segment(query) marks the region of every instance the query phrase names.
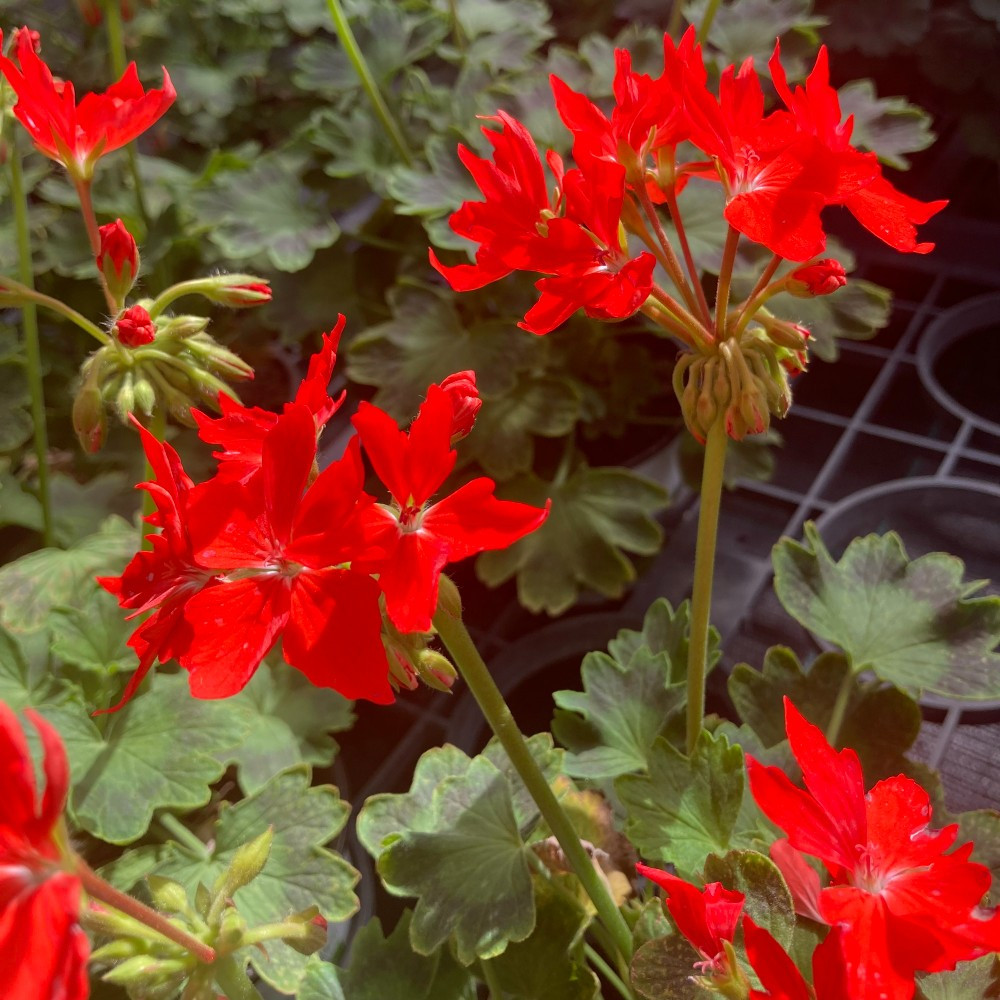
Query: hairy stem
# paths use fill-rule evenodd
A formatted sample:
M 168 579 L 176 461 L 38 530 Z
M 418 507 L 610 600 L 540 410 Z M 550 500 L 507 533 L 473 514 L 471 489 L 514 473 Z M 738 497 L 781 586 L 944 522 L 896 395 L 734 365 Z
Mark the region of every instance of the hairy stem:
M 264 1000 L 249 978 L 244 966 L 230 955 L 219 959 L 213 969 L 216 984 L 230 1000 Z
M 457 591 L 449 579 L 441 577 L 442 596 L 454 598 L 441 600 L 434 618 L 434 626 L 477 702 L 491 728 L 496 735 L 563 851 L 569 864 L 593 903 L 599 918 L 611 934 L 617 950 L 626 960 L 632 955 L 632 936 L 603 879 L 596 871 L 569 819 L 548 784 L 465 626 L 460 614 L 451 613 L 450 607 L 458 607 Z
M 734 228 L 729 226 L 720 270 L 716 300 L 716 337 L 720 341 L 726 337 L 727 316 L 733 271 L 740 233 Z
M 339 0 L 327 0 L 327 6 L 337 34 L 384 129 L 405 164 L 411 165 L 413 158 L 400 128 L 391 113 L 359 47 Z
M 54 529 L 49 471 L 47 429 L 37 313 L 34 300 L 22 303 L 26 378 L 28 382 L 33 429 L 33 442 L 37 468 L 37 491 L 42 513 L 42 533 L 45 546 L 50 548 L 54 543 Z M 31 256 L 27 199 L 24 184 L 22 165 L 17 143 L 15 139 L 11 142 L 10 165 L 10 189 L 14 212 L 18 251 L 18 272 L 24 285 L 33 291 L 33 269 Z
M 132 917 L 187 950 L 205 964 L 211 964 L 217 958 L 214 949 L 173 924 L 164 916 L 133 897 L 116 889 L 95 873 L 83 860 L 78 858 L 76 872 L 87 895 Z
M 634 1000 L 634 994 L 622 979 L 611 967 L 601 954 L 589 943 L 585 943 L 584 948 L 587 959 L 591 965 L 620 995 L 625 1000 Z
M 100 251 L 100 237 L 99 228 L 94 211 L 91 196 L 91 181 L 74 177 L 73 182 L 79 198 L 81 211 L 92 252 L 96 261 Z M 119 313 L 118 305 L 108 286 L 103 272 L 98 266 L 97 271 L 102 290 L 111 315 L 115 316 Z
M 688 657 L 687 684 L 688 690 L 686 743 L 688 755 L 693 754 L 703 724 L 705 704 L 705 690 L 714 565 L 727 439 L 724 412 L 720 412 L 709 431 L 705 445 L 691 609 L 690 641 Z

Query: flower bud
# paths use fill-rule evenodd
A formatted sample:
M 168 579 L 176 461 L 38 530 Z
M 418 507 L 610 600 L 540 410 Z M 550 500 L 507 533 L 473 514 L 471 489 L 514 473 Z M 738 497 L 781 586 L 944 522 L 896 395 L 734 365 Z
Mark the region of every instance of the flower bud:
M 181 315 L 161 320 L 160 335 L 181 339 L 193 337 L 205 331 L 209 323 L 209 318 L 191 315 Z
M 251 841 L 238 847 L 227 870 L 220 875 L 213 887 L 213 896 L 221 893 L 230 898 L 238 890 L 253 881 L 260 873 L 268 859 L 273 839 L 273 826 Z
M 186 913 L 189 909 L 188 899 L 186 890 L 177 881 L 150 873 L 146 878 L 153 901 L 157 908 L 169 913 Z
M 109 290 L 117 303 L 121 305 L 134 283 L 139 270 L 139 256 L 136 243 L 120 218 L 114 223 L 100 226 L 100 248 L 96 258 L 98 268 L 103 275 Z
M 95 380 L 88 379 L 81 387 L 74 400 L 72 410 L 72 424 L 81 446 L 85 452 L 92 454 L 100 450 L 104 440 L 107 428 L 107 421 L 101 389 Z
M 299 924 L 300 933 L 290 934 L 282 938 L 284 942 L 300 954 L 310 955 L 316 952 L 326 944 L 328 936 L 328 924 L 325 918 L 319 913 L 318 908 L 314 905 L 305 910 L 286 918 L 286 923 Z
M 190 961 L 186 959 L 171 959 L 145 955 L 127 959 L 116 966 L 102 977 L 105 981 L 125 986 L 141 986 L 178 981 L 190 972 Z
M 475 371 L 467 370 L 450 375 L 440 383 L 440 387 L 446 391 L 452 404 L 452 417 L 451 440 L 452 444 L 468 435 L 471 431 L 482 403 L 477 391 Z
M 103 12 L 99 3 L 95 0 L 76 0 L 77 6 L 83 18 L 88 25 L 95 27 L 101 23 L 103 19 Z
M 38 31 L 23 27 L 21 28 L 15 28 L 11 33 L 11 44 L 14 49 L 19 45 L 19 38 L 22 32 L 26 32 L 32 48 L 36 54 L 40 54 L 41 50 L 41 37 Z
M 211 301 L 233 308 L 246 308 L 265 304 L 271 300 L 272 294 L 267 280 L 253 275 L 245 274 L 231 274 L 202 279 L 195 290 Z
M 423 649 L 415 659 L 414 663 L 421 681 L 433 689 L 444 692 L 449 692 L 458 676 L 456 668 L 452 664 L 444 655 L 433 650 Z
M 117 390 L 114 395 L 114 406 L 120 420 L 124 423 L 128 423 L 129 417 L 135 408 L 134 380 L 133 371 L 125 371 L 117 384 Z
M 147 310 L 143 306 L 135 305 L 123 311 L 116 321 L 113 332 L 119 342 L 129 347 L 139 347 L 146 344 L 152 343 L 156 336 L 156 327 Z
M 846 272 L 841 264 L 833 259 L 824 259 L 812 264 L 798 268 L 789 275 L 785 282 L 786 289 L 792 296 L 807 298 L 830 294 L 847 284 Z

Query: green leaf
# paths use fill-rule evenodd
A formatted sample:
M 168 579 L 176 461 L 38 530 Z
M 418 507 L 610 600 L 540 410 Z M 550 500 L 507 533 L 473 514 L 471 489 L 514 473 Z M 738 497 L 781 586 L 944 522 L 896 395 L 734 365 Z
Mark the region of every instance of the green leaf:
M 572 380 L 562 375 L 522 376 L 508 393 L 485 399 L 473 432 L 466 440 L 466 454 L 480 463 L 489 475 L 502 480 L 530 471 L 534 458 L 534 436 L 559 437 L 569 433 L 581 416 L 581 397 Z
M 705 1000 L 713 994 L 693 984 L 691 978 L 698 973 L 695 964 L 700 957 L 686 939 L 677 934 L 654 939 L 641 946 L 633 957 L 630 970 L 631 984 L 643 1000 Z
M 458 0 L 449 7 L 469 45 L 462 54 L 463 60 L 470 65 L 481 64 L 493 72 L 522 69 L 532 54 L 554 35 L 554 30 L 549 23 L 550 13 L 547 5 L 536 0 Z
M 48 665 L 48 634 L 43 632 L 35 633 L 29 637 L 18 637 L 0 626 L 0 700 L 16 710 L 26 707 L 37 708 L 57 694 L 57 688 Z M 43 655 L 32 657 L 22 644 L 30 639 L 41 639 L 34 643 L 35 651 Z
M 610 656 L 596 651 L 586 656 L 581 667 L 583 692 L 557 691 L 553 697 L 559 709 L 552 729 L 570 749 L 565 766 L 567 775 L 597 780 L 646 769 L 654 742 L 665 731 L 686 702 L 686 656 L 689 626 L 689 603 L 681 604 L 676 613 L 665 599 L 660 599 L 648 610 L 642 633 L 623 630 L 609 646 Z M 718 633 L 713 629 L 710 637 L 709 664 L 718 661 Z
M 324 847 L 342 830 L 350 811 L 332 785 L 310 787 L 311 771 L 304 764 L 276 776 L 254 795 L 222 810 L 203 859 L 196 859 L 172 843 L 152 872 L 177 880 L 191 893 L 199 883 L 210 885 L 228 867 L 238 848 L 273 827 L 273 839 L 269 856 L 260 876 L 234 894 L 235 905 L 250 926 L 278 922 L 315 904 L 326 920 L 343 921 L 357 911 L 358 902 L 352 890 L 360 875 L 342 857 Z M 251 949 L 251 964 L 261 977 L 281 992 L 295 993 L 306 971 L 307 959 L 282 941 L 268 941 L 265 949 Z M 327 978 L 321 970 L 311 975 L 318 989 Z
M 72 783 L 70 807 L 77 824 L 109 843 L 125 844 L 145 834 L 156 809 L 166 808 L 186 811 L 203 805 L 210 799 L 210 785 L 220 777 L 225 766 L 217 760 L 226 749 L 238 745 L 247 731 L 245 717 L 222 702 L 191 699 L 185 676 L 155 675 L 148 691 L 136 697 L 120 711 L 108 716 L 102 732 L 79 703 L 73 701 L 44 709 L 44 713 L 58 729 L 66 745 L 70 763 Z
M 961 845 L 971 841 L 974 845 L 971 857 L 973 861 L 984 865 L 990 869 L 993 876 L 995 891 L 1000 879 L 1000 812 L 991 809 L 970 810 L 959 814 L 954 818 L 959 824 L 957 843 Z
M 811 355 L 825 361 L 835 361 L 839 353 L 836 339 L 868 340 L 888 324 L 891 311 L 892 294 L 890 290 L 861 279 L 851 278 L 847 285 L 829 295 L 806 299 L 778 295 L 767 305 L 776 316 L 801 324 L 809 329 L 813 338 L 809 344 Z
M 226 759 L 238 766 L 240 785 L 246 795 L 253 794 L 279 772 L 300 763 L 322 766 L 330 765 L 338 746 L 329 734 L 349 729 L 354 720 L 351 702 L 333 690 L 314 687 L 302 673 L 282 662 L 276 661 L 258 669 L 242 692 L 228 700 L 229 705 L 244 711 L 249 722 L 249 731 L 242 744 L 233 751 L 226 750 Z
M 51 651 L 63 661 L 85 670 L 99 671 L 109 676 L 120 671 L 134 669 L 136 665 L 136 653 L 126 644 L 134 629 L 134 624 L 127 621 L 115 597 L 94 585 L 86 590 L 79 607 L 58 607 L 52 610 L 49 622 L 52 633 Z
M 246 261 L 261 255 L 278 270 L 293 272 L 302 270 L 310 263 L 317 249 L 332 245 L 341 233 L 324 195 L 305 186 L 301 176 L 305 166 L 299 157 L 273 154 L 260 158 L 246 171 L 221 174 L 215 179 L 210 190 L 196 191 L 192 196 L 192 207 L 208 239 L 219 249 L 221 258 L 229 262 Z
M 392 933 L 387 938 L 377 917 L 358 931 L 352 944 L 350 965 L 339 976 L 344 995 L 351 1000 L 387 1000 L 390 996 L 410 1000 L 461 1000 L 466 996 L 472 981 L 468 973 L 454 961 L 447 949 L 440 949 L 427 956 L 415 953 L 410 944 L 411 913 L 408 909 L 403 914 Z
M 741 718 L 756 732 L 765 747 L 775 746 L 785 740 L 783 699 L 787 696 L 807 719 L 822 730 L 827 730 L 842 685 L 846 682 L 850 669 L 844 655 L 824 652 L 805 671 L 791 650 L 784 647 L 773 647 L 766 653 L 761 673 L 746 664 L 735 665 L 728 681 L 728 692 Z M 922 719 L 920 708 L 915 701 L 898 688 L 854 676 L 837 744 L 855 749 L 861 760 L 867 785 L 900 772 L 908 765 L 904 755 L 918 735 Z
M 308 961 L 296 995 L 297 1000 L 347 1000 L 339 981 L 336 967 L 329 963 L 325 962 L 313 954 Z
M 994 651 L 1000 639 L 1000 597 L 968 599 L 966 595 L 979 587 L 963 583 L 964 563 L 954 556 L 935 552 L 910 561 L 897 533 L 853 539 L 839 562 L 833 561 L 813 523 L 805 524 L 805 545 L 784 537 L 774 548 L 775 591 L 788 613 L 816 635 L 843 648 L 856 672 L 870 668 L 882 679 L 916 695 L 923 690 L 946 698 L 977 700 L 1000 697 L 1000 656 Z
M 689 759 L 661 738 L 653 746 L 647 775 L 625 775 L 616 780 L 615 787 L 626 811 L 626 834 L 643 857 L 656 861 L 673 863 L 682 877 L 689 877 L 700 870 L 708 853 L 724 854 L 732 848 L 743 846 L 736 827 L 744 792 L 744 766 L 742 749 L 729 744 L 728 739 L 701 732 L 693 755 Z
M 921 151 L 934 143 L 935 135 L 931 130 L 931 116 L 902 97 L 878 98 L 871 80 L 855 80 L 846 85 L 838 91 L 843 116 L 854 116 L 854 127 L 851 141 L 853 146 L 874 151 L 881 162 L 900 170 L 908 170 L 910 163 L 906 154 Z
M 459 316 L 451 294 L 413 285 L 397 285 L 388 294 L 393 320 L 366 329 L 351 342 L 348 353 L 348 375 L 352 380 L 380 387 L 373 401 L 401 422 L 413 418 L 430 385 L 457 371 L 472 369 L 476 372 L 479 391 L 487 400 L 509 393 L 517 384 L 517 372 L 531 366 L 543 348 L 540 339 L 507 323 L 487 322 L 464 326 Z
M 76 607 L 92 588 L 91 578 L 97 575 L 119 573 L 135 550 L 137 539 L 134 529 L 120 517 L 110 517 L 103 522 L 99 531 L 66 549 L 46 548 L 35 551 L 0 568 L 0 593 L 4 594 L 0 608 L 0 623 L 15 632 L 35 631 L 47 622 L 51 609 L 56 606 Z
M 437 217 L 452 213 L 465 201 L 477 201 L 483 197 L 468 171 L 458 158 L 454 139 L 436 135 L 428 140 L 425 150 L 429 168 L 398 166 L 386 177 L 389 194 L 398 202 L 395 209 L 398 214 Z M 446 249 L 463 249 L 470 246 L 470 242 L 452 233 L 452 240 L 442 246 Z
M 548 483 L 530 473 L 503 485 L 497 491 L 498 496 L 541 506 L 549 495 L 553 499 L 549 517 L 539 529 L 502 551 L 482 553 L 476 563 L 478 577 L 493 587 L 517 574 L 519 600 L 528 610 L 560 614 L 573 604 L 582 586 L 608 597 L 620 597 L 636 577 L 636 569 L 626 553 L 650 555 L 659 549 L 663 532 L 651 514 L 666 505 L 667 493 L 657 484 L 623 468 L 591 468 L 581 465 L 560 484 Z
M 530 870 L 511 801 L 509 785 L 500 771 L 482 756 L 473 760 L 464 776 L 446 778 L 435 792 L 430 807 L 430 832 L 407 830 L 387 845 L 377 860 L 378 872 L 391 891 L 418 897 L 410 933 L 412 947 L 420 954 L 430 954 L 451 937 L 460 963 L 467 965 L 479 958 L 491 958 L 503 952 L 509 942 L 523 940 L 532 931 L 535 919 Z
M 998 977 L 997 960 L 995 955 L 987 955 L 973 961 L 960 962 L 954 970 L 916 976 L 919 1000 L 986 1000 L 1000 996 L 1000 981 Z
M 583 935 L 590 918 L 578 902 L 546 878 L 534 877 L 537 924 L 527 940 L 509 945 L 504 953 L 490 962 L 505 996 L 517 1000 L 593 1000 L 600 995 L 600 983 L 585 961 Z
M 825 17 L 812 15 L 812 0 L 739 0 L 719 6 L 708 35 L 709 45 L 721 51 L 723 64 L 740 64 L 749 56 L 753 56 L 757 66 L 763 68 L 774 50 L 775 38 L 793 32 L 814 45 L 819 41 L 816 29 L 828 23 Z M 693 24 L 701 24 L 707 5 L 706 0 L 698 0 L 686 6 L 685 17 Z M 786 41 L 782 55 L 788 58 L 787 51 L 790 47 Z
M 796 921 L 791 893 L 778 867 L 766 856 L 755 851 L 738 850 L 729 852 L 722 858 L 712 854 L 707 858 L 704 871 L 704 882 L 719 882 L 727 889 L 740 892 L 745 896 L 743 912 L 768 931 L 786 950 L 791 943 Z
M 30 402 L 30 395 L 25 374 L 20 359 L 13 359 L 9 361 L 0 360 L 0 452 L 10 452 L 18 448 L 31 438 L 33 430 L 33 422 L 28 406 Z

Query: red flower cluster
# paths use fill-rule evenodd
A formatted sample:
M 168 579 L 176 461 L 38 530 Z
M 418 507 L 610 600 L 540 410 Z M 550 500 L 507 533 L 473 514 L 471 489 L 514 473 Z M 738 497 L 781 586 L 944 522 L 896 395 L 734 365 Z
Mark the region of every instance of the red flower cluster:
M 176 94 L 165 68 L 162 89 L 145 91 L 139 81 L 135 65 L 131 63 L 120 80 L 103 93 L 87 93 L 77 104 L 73 83 L 55 80 L 49 68 L 38 56 L 30 32 L 26 28 L 19 31 L 16 38 L 17 62 L 0 55 L 0 69 L 19 98 L 13 112 L 28 131 L 41 152 L 64 165 L 74 179 L 85 181 L 92 177 L 95 164 L 100 157 L 126 145 L 155 123 L 173 103 Z
M 540 525 L 547 511 L 495 498 L 493 481 L 480 477 L 434 504 L 429 502 L 456 462 L 451 440 L 471 426 L 475 388 L 473 373 L 462 373 L 428 389 L 427 399 L 407 434 L 378 408 L 365 403 L 354 420 L 359 432 L 340 459 L 314 478 L 318 432 L 340 404 L 326 394 L 342 320 L 313 359 L 295 398 L 280 415 L 244 406 L 222 396 L 223 416 L 214 420 L 196 413 L 202 439 L 221 446 L 217 476 L 196 486 L 185 473 L 174 450 L 140 428 L 155 480 L 141 485 L 152 494 L 158 510 L 147 519 L 163 531 L 150 537 L 152 550 L 137 553 L 121 576 L 99 581 L 136 615 L 152 611 L 129 640 L 141 660 L 118 707 L 129 699 L 155 660 L 175 659 L 189 672 L 191 691 L 196 697 L 219 698 L 239 692 L 279 637 L 285 659 L 318 686 L 334 688 L 347 697 L 387 703 L 393 700 L 383 633 L 382 605 L 397 632 L 430 631 L 440 574 L 446 564 L 485 550 L 505 547 Z M 379 504 L 365 492 L 361 444 L 392 496 L 392 504 Z
M 543 295 L 520 325 L 536 333 L 547 333 L 581 306 L 591 317 L 621 319 L 640 309 L 652 288 L 652 258 L 646 253 L 631 257 L 618 231 L 635 211 L 629 199 L 648 195 L 653 202 L 671 202 L 692 175 L 721 182 L 726 196 L 725 219 L 738 231 L 783 258 L 804 262 L 822 253 L 826 239 L 820 215 L 826 206 L 843 205 L 878 238 L 900 251 L 927 253 L 933 244 L 916 241 L 916 227 L 940 210 L 947 202 L 923 203 L 899 193 L 883 176 L 875 154 L 851 147 L 852 120 L 842 121 L 837 91 L 830 86 L 826 49 L 822 48 L 804 87 L 789 89 L 776 47 L 768 66 L 784 107 L 765 114 L 764 95 L 752 59 L 723 71 L 718 97 L 709 91 L 702 54 L 692 27 L 678 46 L 664 36 L 664 72 L 657 78 L 633 72 L 629 52 L 617 49 L 611 117 L 555 76 L 551 77 L 557 111 L 574 136 L 573 152 L 576 168 L 567 172 L 555 152 L 546 156 L 557 186 L 555 202 L 549 200 L 541 158 L 526 128 L 503 111 L 493 118 L 502 131 L 483 129 L 494 150 L 492 161 L 479 158 L 462 146 L 458 152 L 486 199 L 482 202 L 466 202 L 450 219 L 453 231 L 479 244 L 475 265 L 444 266 L 431 252 L 431 262 L 457 291 L 477 288 L 519 269 L 547 274 L 535 285 Z M 703 156 L 678 164 L 679 144 L 691 143 Z
M 89 994 L 86 966 L 90 946 L 78 922 L 81 894 L 81 880 L 64 868 L 59 831 L 69 783 L 67 755 L 55 729 L 31 710 L 24 712 L 38 732 L 44 752 L 45 790 L 39 801 L 35 780 L 35 772 L 24 733 L 13 710 L 0 701 L 0 869 L 0 994 L 7 1000 L 84 1000 Z
M 834 751 L 817 728 L 806 721 L 786 698 L 786 726 L 791 749 L 802 770 L 806 791 L 796 787 L 780 769 L 763 765 L 748 757 L 750 787 L 761 810 L 789 836 L 773 846 L 772 857 L 784 873 L 800 913 L 835 929 L 848 1000 L 907 999 L 914 995 L 914 973 L 953 969 L 957 963 L 1000 950 L 1000 913 L 980 906 L 992 880 L 988 868 L 969 861 L 972 843 L 945 854 L 957 837 L 957 824 L 933 832 L 928 827 L 931 815 L 929 796 L 917 783 L 902 775 L 881 781 L 865 794 L 860 764 L 854 750 Z M 821 889 L 819 877 L 801 854 L 817 857 L 829 872 L 829 884 Z

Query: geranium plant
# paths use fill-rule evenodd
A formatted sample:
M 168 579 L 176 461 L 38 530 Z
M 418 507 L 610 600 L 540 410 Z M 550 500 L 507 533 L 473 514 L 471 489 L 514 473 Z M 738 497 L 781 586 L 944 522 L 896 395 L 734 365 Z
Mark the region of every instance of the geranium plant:
M 549 483 L 533 472 L 500 484 L 475 468 L 477 434 L 524 428 L 482 389 L 498 372 L 465 367 L 467 343 L 421 363 L 420 395 L 402 429 L 392 407 L 330 391 L 347 322 L 334 304 L 303 378 L 271 408 L 241 403 L 228 383 L 253 377 L 252 365 L 208 331 L 216 316 L 176 311 L 180 299 L 233 309 L 267 307 L 274 297 L 267 277 L 245 272 L 177 273 L 166 252 L 145 268 L 134 229 L 120 215 L 102 223 L 93 192 L 103 159 L 159 125 L 184 90 L 143 88 L 132 63 L 108 89 L 80 97 L 41 56 L 42 37 L 26 26 L 9 33 L 2 92 L 19 126 L 68 179 L 103 302 L 91 316 L 35 283 L 27 152 L 16 130 L 6 136 L 20 273 L 0 279 L 0 302 L 23 313 L 23 362 L 30 389 L 34 460 L 3 488 L 36 503 L 43 547 L 11 559 L 0 571 L 0 993 L 15 1000 L 80 1000 L 124 991 L 135 1000 L 423 998 L 427 1000 L 643 1000 L 718 995 L 735 1000 L 876 1000 L 995 995 L 1000 916 L 989 900 L 997 814 L 979 816 L 977 844 L 941 806 L 933 773 L 908 759 L 921 690 L 947 691 L 956 657 L 972 657 L 985 678 L 1000 662 L 1000 598 L 976 598 L 957 560 L 940 553 L 909 561 L 896 535 L 859 539 L 835 562 L 814 528 L 775 547 L 776 591 L 790 613 L 831 648 L 805 667 L 789 649 L 772 649 L 761 669 L 735 667 L 727 684 L 738 718 L 706 717 L 706 676 L 721 655 L 710 617 L 718 516 L 728 451 L 787 414 L 817 332 L 792 319 L 795 301 L 840 295 L 853 280 L 826 237 L 826 210 L 838 206 L 898 252 L 929 254 L 918 229 L 946 205 L 906 196 L 885 177 L 876 152 L 855 147 L 821 46 L 802 84 L 789 84 L 780 41 L 769 48 L 770 99 L 753 56 L 725 66 L 712 86 L 707 41 L 714 18 L 739 18 L 741 5 L 707 4 L 686 33 L 659 36 L 656 72 L 639 72 L 627 47 L 609 52 L 607 104 L 552 74 L 554 110 L 569 133 L 572 159 L 540 149 L 533 126 L 501 107 L 483 114 L 481 153 L 458 145 L 465 200 L 450 216 L 410 290 L 449 303 L 531 273 L 534 300 L 516 295 L 525 341 L 497 316 L 478 330 L 498 360 L 510 343 L 545 344 L 582 313 L 612 339 L 642 325 L 675 352 L 665 381 L 704 457 L 690 603 L 655 602 L 642 625 L 584 659 L 580 690 L 556 691 L 552 732 L 524 737 L 470 631 L 450 565 L 483 554 L 486 578 L 501 579 L 525 556 L 560 596 L 583 580 L 602 590 L 621 551 L 600 541 L 630 523 L 640 538 L 654 505 L 598 488 L 570 437 Z M 415 901 L 389 930 L 375 917 L 340 951 L 331 928 L 356 914 L 358 871 L 331 846 L 352 810 L 311 768 L 329 766 L 356 699 L 383 707 L 421 688 L 468 687 L 496 737 L 474 757 L 446 743 L 416 760 L 409 791 L 383 791 L 353 805 L 357 835 L 388 894 Z M 53 480 L 37 309 L 90 337 L 64 418 L 91 462 L 110 444 L 145 461 L 139 529 L 118 515 L 69 538 Z M 339 3 L 329 0 L 330 21 L 386 140 L 412 170 L 408 143 Z M 486 37 L 460 3 L 399 9 L 415 48 L 440 40 L 438 19 L 451 16 L 450 43 L 465 53 Z M 122 58 L 122 6 L 111 0 L 84 8 Z M 723 235 L 709 267 L 690 220 L 707 208 Z M 152 236 L 138 158 L 129 151 L 133 196 Z M 562 550 L 585 566 L 571 581 L 551 554 Z M 325 445 L 340 422 L 335 458 Z

